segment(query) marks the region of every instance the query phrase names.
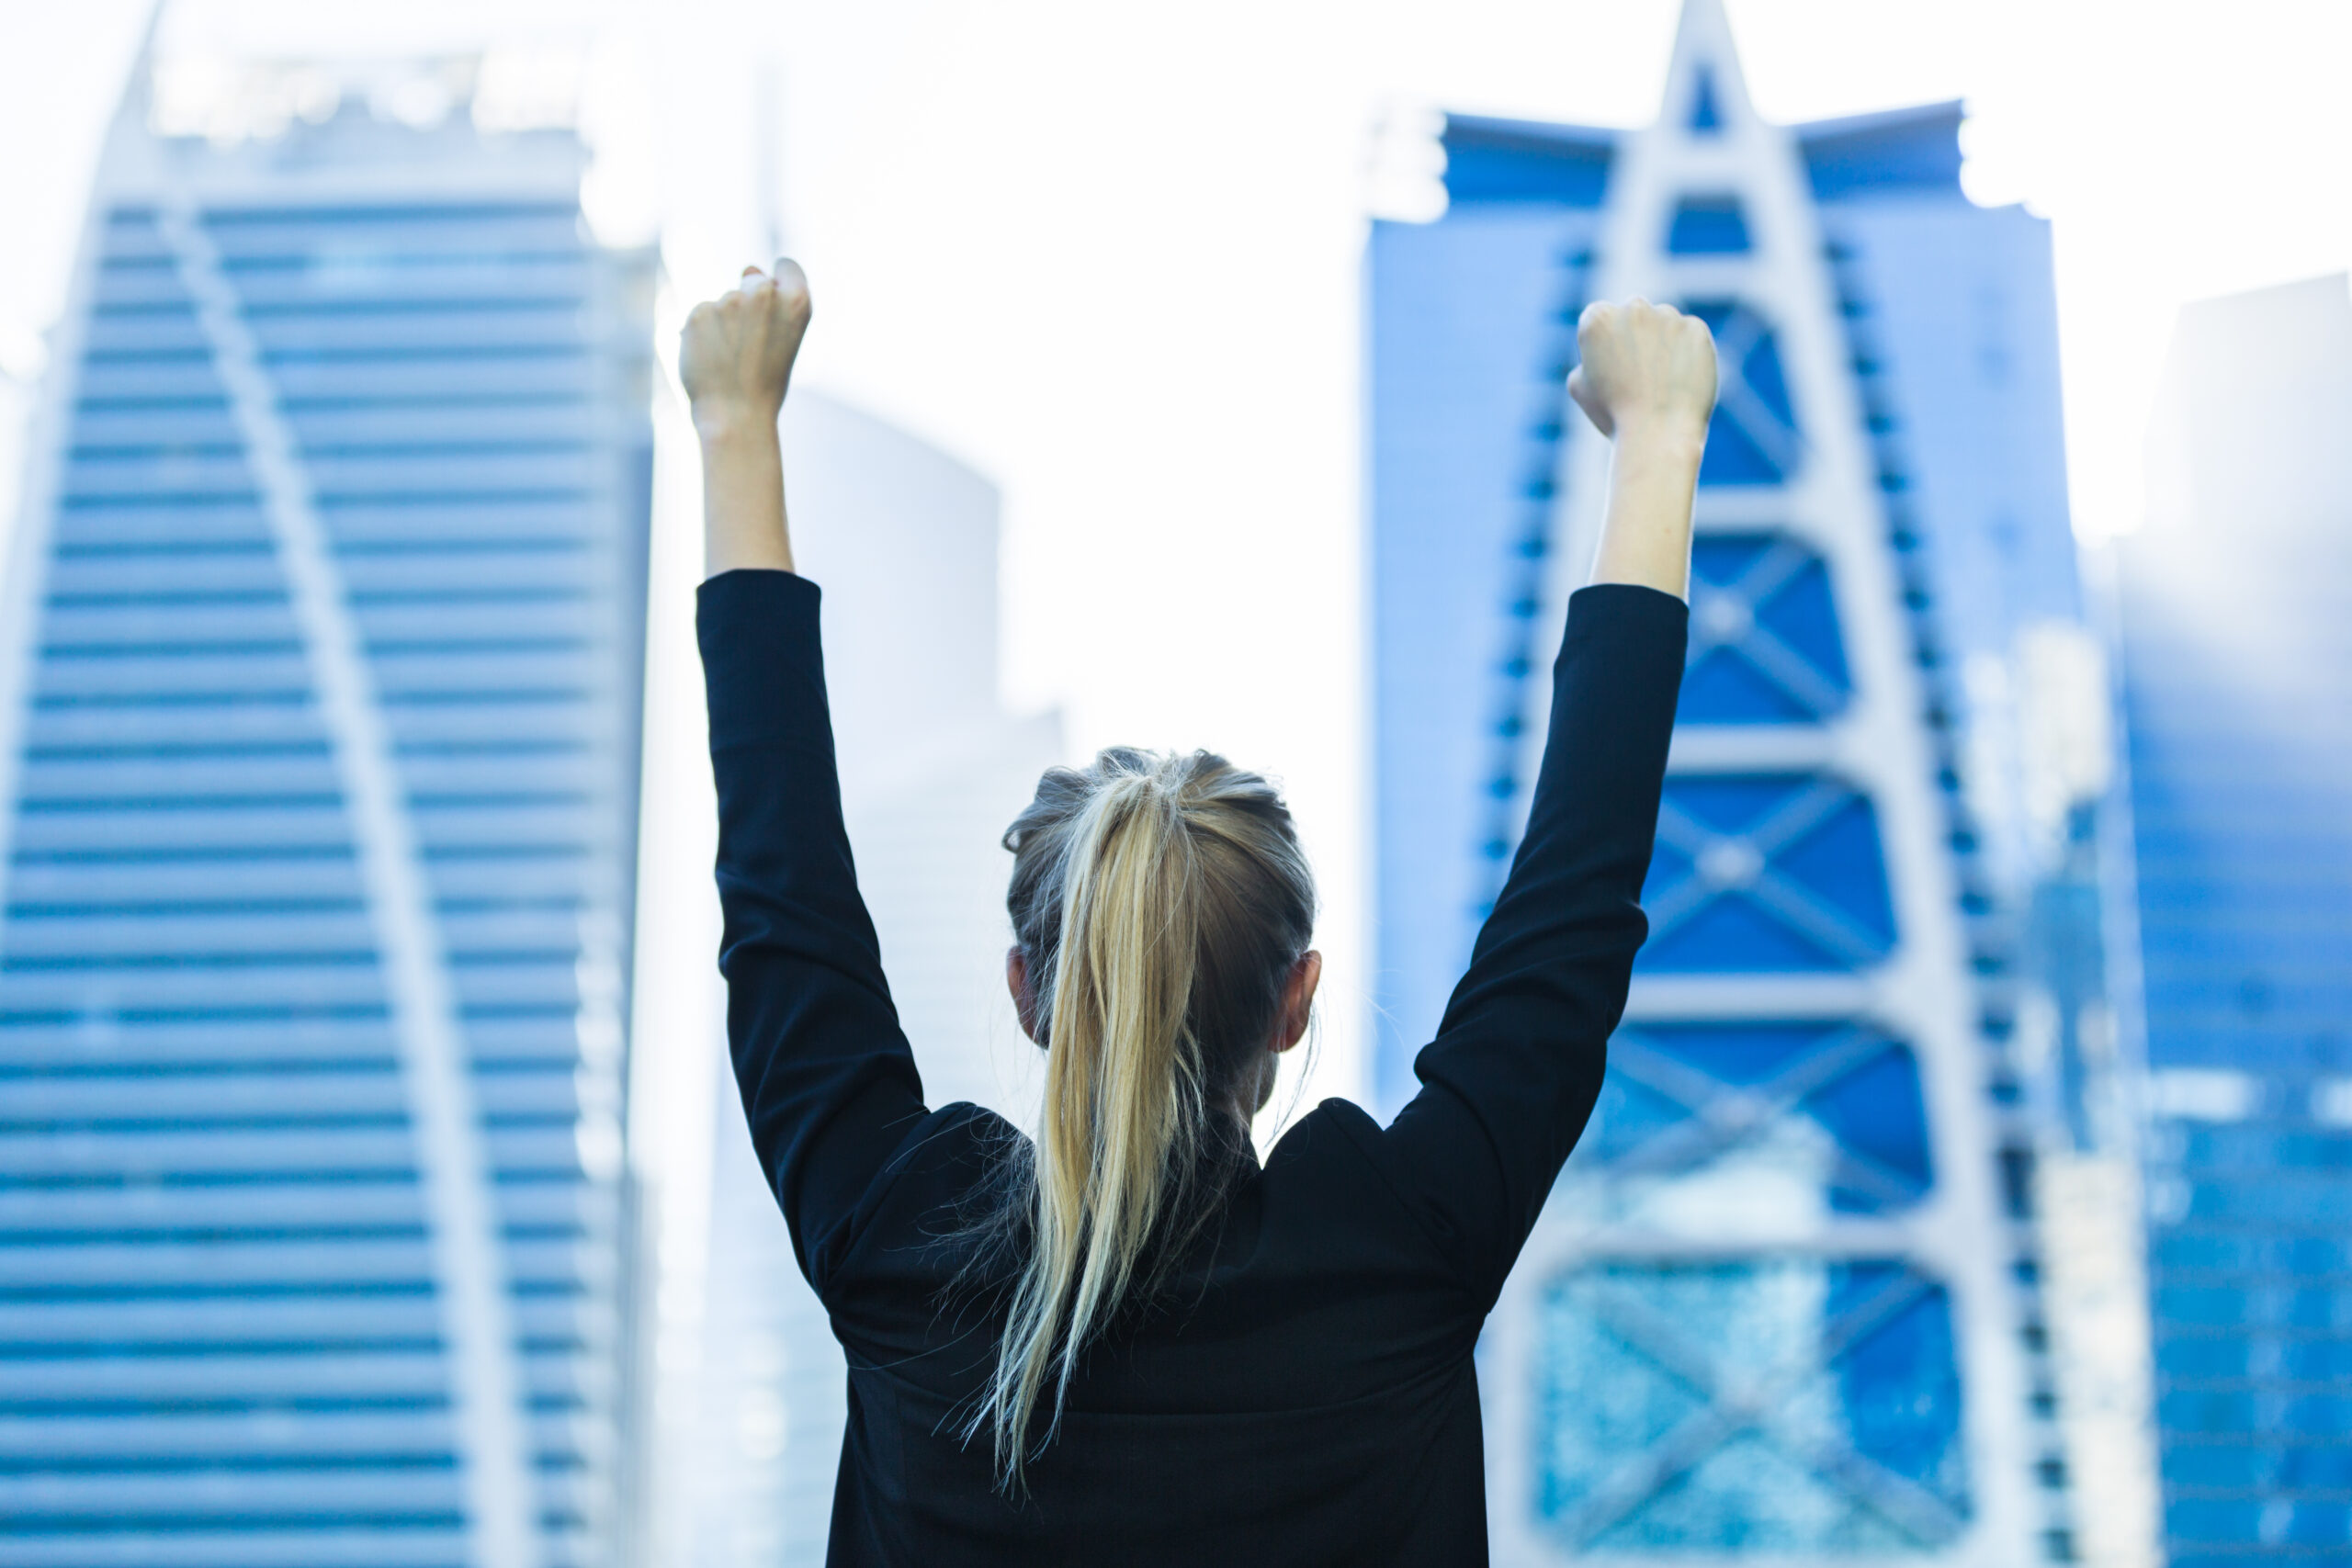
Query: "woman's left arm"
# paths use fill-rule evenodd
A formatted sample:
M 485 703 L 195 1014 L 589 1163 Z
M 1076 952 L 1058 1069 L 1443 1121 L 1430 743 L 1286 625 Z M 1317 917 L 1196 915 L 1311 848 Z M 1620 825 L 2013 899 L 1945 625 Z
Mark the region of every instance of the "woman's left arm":
M 854 1217 L 893 1152 L 924 1114 L 920 1079 L 884 979 L 875 930 L 858 890 L 842 814 L 822 661 L 817 587 L 792 572 L 775 422 L 809 310 L 805 278 L 786 261 L 773 278 L 749 268 L 739 288 L 689 316 L 679 364 L 703 446 L 708 577 L 699 592 L 698 633 L 706 672 L 720 829 L 717 872 L 725 923 L 719 966 L 729 982 L 729 1043 L 755 1148 L 791 1228 L 800 1265 L 822 1298 L 831 1269 L 854 1240 Z

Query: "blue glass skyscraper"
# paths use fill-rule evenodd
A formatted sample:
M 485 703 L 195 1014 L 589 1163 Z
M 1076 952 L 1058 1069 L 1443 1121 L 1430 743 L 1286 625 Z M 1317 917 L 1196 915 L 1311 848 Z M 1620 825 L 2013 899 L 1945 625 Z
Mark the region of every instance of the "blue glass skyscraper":
M 1638 294 L 1677 300 L 1711 321 L 1725 375 L 1700 487 L 1690 659 L 1646 906 L 1652 926 L 1599 1113 L 1493 1316 L 1482 1351 L 1496 1561 L 2031 1563 L 2072 1551 L 2030 1222 L 2033 1146 L 2010 1046 L 2020 1006 L 2015 906 L 2029 813 L 2010 809 L 2009 770 L 1971 755 L 2005 732 L 1998 686 L 2030 628 L 2081 622 L 2064 496 L 2047 227 L 2017 209 L 1980 209 L 1960 192 L 1956 104 L 1789 129 L 1756 117 L 1715 0 L 1687 6 L 1657 125 L 1632 134 L 1457 117 L 1445 121 L 1447 211 L 1436 222 L 1377 224 L 1371 248 L 1372 619 L 1379 1095 L 1398 1102 L 1515 844 L 1565 601 L 1589 558 L 1608 456 L 1563 396 L 1584 302 Z
M 2115 547 L 2135 883 L 2120 900 L 2137 910 L 2153 1119 L 2149 1249 L 2166 1538 L 2174 1568 L 2257 1562 L 2352 1562 L 2352 815 L 2346 784 L 2352 729 L 2345 671 L 2352 663 L 2352 474 L 2343 434 L 2352 417 L 2352 295 L 2342 275 L 2192 306 L 2182 313 L 2150 443 L 2150 519 Z
M 483 135 L 458 112 L 429 129 L 379 119 L 358 105 L 239 146 L 150 135 L 138 87 L 107 152 L 49 381 L 0 620 L 0 1563 L 549 1565 L 609 1560 L 623 1483 L 620 1143 L 648 513 L 650 262 L 586 239 L 579 204 L 582 148 L 569 131 Z

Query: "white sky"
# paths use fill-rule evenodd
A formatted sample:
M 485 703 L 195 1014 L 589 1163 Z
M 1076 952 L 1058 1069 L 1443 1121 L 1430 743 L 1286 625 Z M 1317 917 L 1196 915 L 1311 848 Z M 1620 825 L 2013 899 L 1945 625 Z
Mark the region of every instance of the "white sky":
M 661 233 L 680 289 L 716 291 L 758 244 L 771 170 L 789 244 L 810 266 L 820 310 L 803 374 L 959 454 L 1001 481 L 1007 501 L 1008 696 L 1021 707 L 1062 704 L 1076 743 L 1208 744 L 1288 778 L 1332 903 L 1335 1000 L 1361 995 L 1360 562 L 1360 287 L 1371 127 L 1397 104 L 1626 125 L 1651 114 L 1671 34 L 1675 0 L 1197 0 L 1181 6 L 1079 0 L 842 0 L 831 6 L 731 0 L 405 0 L 400 6 L 275 0 L 183 0 L 165 24 L 169 47 L 286 54 L 562 43 L 591 51 L 592 129 L 603 151 L 594 209 L 618 238 Z M 1981 200 L 2023 200 L 2054 220 L 2077 527 L 2093 536 L 2137 519 L 2141 436 L 2174 311 L 2187 299 L 2346 267 L 2352 258 L 2351 6 L 2335 0 L 1730 0 L 1757 103 L 1774 118 L 1809 118 L 1958 96 L 1970 101 L 1968 186 Z M 144 0 L 0 0 L 0 371 L 29 376 L 58 304 L 92 160 L 145 9 Z M 1334 1087 L 1344 1087 L 1357 1034 L 1345 1004 L 1332 1017 Z M 765 154 L 755 84 L 782 87 Z

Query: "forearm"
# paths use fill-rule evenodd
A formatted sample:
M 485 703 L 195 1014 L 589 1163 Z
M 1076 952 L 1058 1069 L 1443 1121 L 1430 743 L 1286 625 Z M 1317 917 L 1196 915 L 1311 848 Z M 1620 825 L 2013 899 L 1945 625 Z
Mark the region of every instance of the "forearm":
M 789 539 L 779 441 L 774 417 L 748 414 L 696 419 L 702 451 L 707 575 L 713 576 L 741 568 L 795 570 Z
M 1703 424 L 1693 431 L 1673 426 L 1627 425 L 1618 429 L 1602 529 L 1589 580 L 1592 584 L 1616 583 L 1643 586 L 1688 599 L 1693 502 L 1704 436 Z

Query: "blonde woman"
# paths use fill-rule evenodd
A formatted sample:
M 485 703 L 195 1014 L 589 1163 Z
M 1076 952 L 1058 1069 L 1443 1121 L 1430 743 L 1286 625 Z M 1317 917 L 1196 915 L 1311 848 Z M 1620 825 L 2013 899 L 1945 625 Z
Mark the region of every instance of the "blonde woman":
M 1454 1564 L 1486 1560 L 1482 1441 L 1473 1344 L 1592 1106 L 1645 923 L 1639 908 L 1684 654 L 1690 508 L 1717 371 L 1706 327 L 1666 306 L 1598 304 L 1583 315 L 1572 395 L 1616 450 L 1592 584 L 1575 596 L 1555 676 L 1551 728 L 1523 843 L 1436 1037 L 1417 1060 L 1422 1089 L 1389 1126 L 1335 1099 L 1300 1120 L 1260 1167 L 1247 1134 L 1284 1053 L 1305 1035 L 1318 976 L 1312 881 L 1283 804 L 1269 783 L 1213 755 L 1107 750 L 1084 769 L 1051 769 L 1003 841 L 1012 856 L 1008 979 L 1023 1029 L 1046 1055 L 1037 1140 L 969 1103 L 930 1108 L 890 999 L 842 823 L 819 638 L 819 589 L 794 573 L 775 424 L 810 307 L 801 269 L 785 261 L 691 315 L 680 364 L 704 452 L 708 572 L 698 604 L 721 829 L 718 859 L 732 1055 L 754 1145 L 851 1369 L 829 1560 L 835 1564 Z

